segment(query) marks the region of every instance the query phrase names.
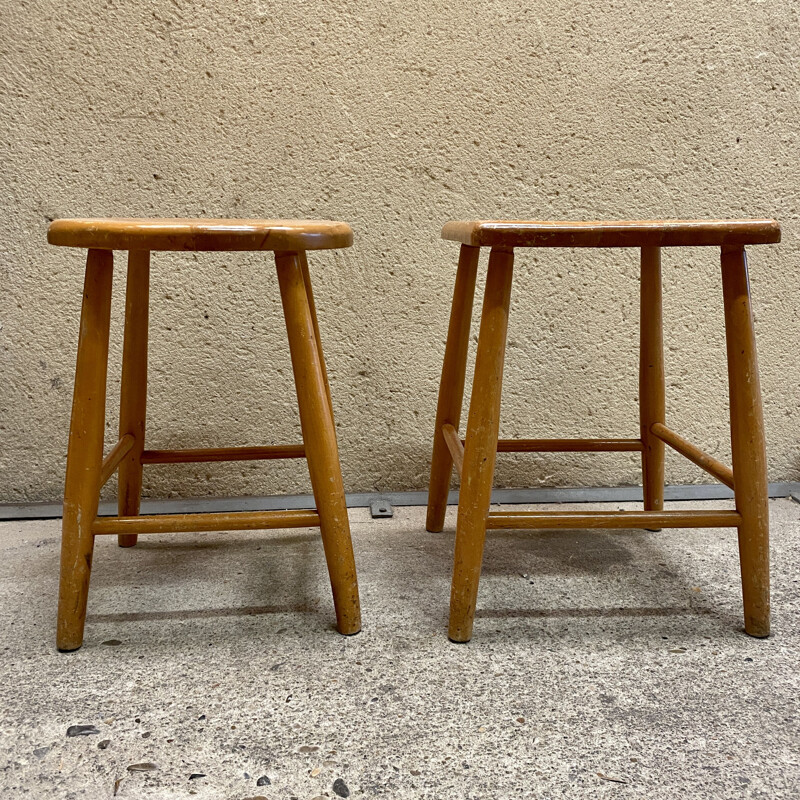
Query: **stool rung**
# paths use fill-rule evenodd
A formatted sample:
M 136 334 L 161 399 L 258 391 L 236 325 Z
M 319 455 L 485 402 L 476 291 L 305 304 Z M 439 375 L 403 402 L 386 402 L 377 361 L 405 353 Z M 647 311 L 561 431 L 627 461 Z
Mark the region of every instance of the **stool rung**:
M 703 451 L 661 423 L 654 423 L 650 429 L 652 434 L 711 475 L 733 490 L 734 486 L 734 480 L 733 471 L 723 463 Z
M 462 475 L 464 455 L 464 445 L 461 439 L 459 438 L 458 433 L 452 424 L 447 423 L 442 426 L 442 434 L 449 450 L 455 467 L 459 477 Z
M 131 434 L 125 434 L 112 449 L 102 462 L 100 478 L 101 489 L 114 473 L 123 459 L 132 448 L 135 442 L 135 437 Z
M 625 512 L 538 512 L 516 511 L 490 512 L 487 519 L 487 529 L 561 529 L 565 528 L 636 529 L 719 527 L 738 527 L 742 519 L 740 512 L 727 510 L 710 510 L 706 511 L 672 511 L 650 512 L 631 511 Z
M 497 452 L 639 452 L 644 450 L 643 440 L 628 438 L 598 438 L 596 439 L 498 439 Z M 442 432 L 460 475 L 463 462 L 464 440 L 460 439 L 452 424 L 444 424 L 442 428 Z
M 200 532 L 313 527 L 320 526 L 320 519 L 316 510 L 286 510 L 282 511 L 233 512 L 185 514 L 174 514 L 122 517 L 97 518 L 92 527 L 92 535 L 145 534 L 151 533 Z
M 643 451 L 644 445 L 640 439 L 613 438 L 598 438 L 596 439 L 502 439 L 498 440 L 497 452 L 618 452 Z
M 190 449 L 168 450 L 144 450 L 142 454 L 142 464 L 148 464 L 190 463 L 280 459 L 299 458 L 305 457 L 305 444 L 291 444 L 292 445 Z

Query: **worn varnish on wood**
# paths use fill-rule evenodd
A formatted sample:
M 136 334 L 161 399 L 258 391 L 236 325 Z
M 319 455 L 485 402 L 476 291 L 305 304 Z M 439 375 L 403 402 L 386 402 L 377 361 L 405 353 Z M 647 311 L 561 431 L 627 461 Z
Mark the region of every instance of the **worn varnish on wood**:
M 250 447 L 207 448 L 168 450 L 144 450 L 141 455 L 142 464 L 199 463 L 283 459 L 305 458 L 305 447 L 302 443 L 294 445 L 281 445 Z
M 486 530 L 502 528 L 536 529 L 581 527 L 590 529 L 704 527 L 734 527 L 738 529 L 746 632 L 759 638 L 769 634 L 769 559 L 766 469 L 761 401 L 744 245 L 779 242 L 781 228 L 773 219 L 689 220 L 579 222 L 479 220 L 448 222 L 441 237 L 462 244 L 448 333 L 435 428 L 427 523 L 428 531 L 442 531 L 452 466 L 455 462 L 461 479 L 451 597 L 449 635 L 457 643 L 470 640 L 472 633 Z M 641 247 L 641 323 L 639 383 L 640 433 L 639 439 L 499 439 L 500 399 L 515 247 Z M 678 246 L 721 246 L 731 413 L 732 469 L 666 427 L 662 316 L 661 248 Z M 497 452 L 616 452 L 642 452 L 644 512 L 488 512 Z M 664 451 L 665 443 L 734 490 L 736 511 L 664 511 Z M 458 434 L 478 255 L 481 246 L 491 247 L 466 435 L 463 443 Z
M 348 223 L 333 221 L 288 220 L 199 219 L 111 219 L 62 219 L 52 222 L 48 231 L 48 242 L 53 245 L 112 250 L 153 251 L 298 251 L 343 248 L 352 245 L 352 231 Z
M 744 220 L 607 221 L 587 222 L 525 221 L 517 220 L 502 221 L 482 220 L 448 222 L 442 229 L 442 238 L 475 247 L 628 247 L 711 246 L 775 243 L 780 241 L 780 227 L 775 220 Z
M 319 526 L 331 583 L 338 630 L 344 634 L 357 633 L 361 626 L 358 587 L 338 452 L 330 393 L 305 250 L 347 247 L 352 243 L 352 229 L 343 222 L 288 220 L 74 219 L 53 221 L 47 234 L 50 244 L 88 249 L 68 456 L 63 518 L 57 642 L 60 650 L 74 650 L 82 645 L 94 540 L 95 535 L 117 535 L 120 546 L 135 546 L 138 534 L 308 527 Z M 300 444 L 173 450 L 145 449 L 150 252 L 159 250 L 209 251 L 244 250 L 274 251 L 296 386 L 304 442 Z M 143 465 L 151 464 L 307 458 L 317 510 L 139 516 Z M 104 460 L 103 450 L 106 380 L 111 303 L 112 251 L 118 249 L 129 250 L 122 372 L 119 439 Z M 97 518 L 100 488 L 117 469 L 119 473 L 119 517 Z

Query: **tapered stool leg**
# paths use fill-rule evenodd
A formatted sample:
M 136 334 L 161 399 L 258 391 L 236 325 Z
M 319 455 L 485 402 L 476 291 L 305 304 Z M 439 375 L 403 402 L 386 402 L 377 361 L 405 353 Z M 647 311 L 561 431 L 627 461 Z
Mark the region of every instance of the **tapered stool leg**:
M 299 408 L 301 425 L 312 486 L 319 515 L 321 532 L 332 588 L 338 631 L 343 634 L 355 634 L 361 629 L 360 607 L 356 571 L 334 424 L 317 337 L 299 253 L 275 253 L 277 270 L 286 324 Z
M 643 247 L 641 251 L 640 349 L 639 390 L 640 434 L 644 448 L 642 455 L 644 507 L 646 511 L 662 511 L 664 502 L 664 442 L 651 432 L 651 425 L 665 422 L 665 382 L 663 352 L 661 253 L 659 247 Z
M 722 250 L 722 274 L 730 401 L 732 455 L 736 508 L 743 518 L 738 530 L 738 536 L 746 633 L 756 637 L 767 637 L 770 631 L 770 593 L 767 470 L 762 405 L 745 249 L 739 246 L 724 246 Z
M 309 306 L 322 373 L 329 404 L 332 412 L 332 403 L 328 375 L 322 347 L 317 315 L 306 252 L 301 250 L 297 255 L 300 262 L 301 269 L 308 299 Z
M 150 254 L 146 251 L 130 251 L 128 257 L 125 324 L 122 365 L 120 408 L 120 438 L 128 433 L 134 437 L 134 444 L 119 466 L 118 512 L 120 516 L 138 516 L 140 509 L 142 482 L 142 452 L 144 448 L 147 390 L 147 361 L 149 310 L 149 290 Z M 130 547 L 136 545 L 137 534 L 122 534 L 117 537 L 120 547 Z
M 485 538 L 487 516 L 490 504 L 498 437 L 503 369 L 513 268 L 513 251 L 493 247 L 490 255 L 468 420 L 456 534 L 455 554 L 450 606 L 449 638 L 456 642 L 465 642 L 471 639 Z
M 82 645 L 94 542 L 91 527 L 97 515 L 104 436 L 106 385 L 113 263 L 112 251 L 89 250 L 87 259 L 67 460 L 62 529 L 61 562 L 57 632 L 57 648 L 62 651 L 77 650 Z
M 434 437 L 427 511 L 426 529 L 431 532 L 441 532 L 444 525 L 453 462 L 451 454 L 442 433 L 442 426 L 449 423 L 458 431 L 461 419 L 472 312 L 480 248 L 462 244 L 454 290 L 445 352 L 440 382 Z

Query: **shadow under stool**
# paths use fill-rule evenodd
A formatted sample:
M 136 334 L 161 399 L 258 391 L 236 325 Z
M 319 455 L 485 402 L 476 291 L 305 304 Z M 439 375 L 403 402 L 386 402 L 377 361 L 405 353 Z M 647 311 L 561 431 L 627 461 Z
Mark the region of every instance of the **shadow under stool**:
M 443 529 L 452 466 L 461 477 L 450 607 L 449 638 L 457 643 L 471 640 L 486 529 L 643 528 L 737 527 L 746 632 L 755 637 L 769 636 L 769 566 L 767 474 L 761 401 L 745 246 L 780 242 L 780 226 L 773 220 L 692 220 L 686 221 L 554 222 L 520 221 L 451 221 L 444 226 L 441 238 L 461 243 L 438 401 L 426 527 L 435 533 Z M 641 309 L 639 382 L 640 436 L 628 439 L 499 439 L 501 390 L 515 247 L 641 247 Z M 729 387 L 732 469 L 685 440 L 665 425 L 665 389 L 662 332 L 661 248 L 682 246 L 720 246 Z M 644 511 L 616 512 L 489 512 L 496 452 L 607 452 L 640 451 L 643 457 Z M 735 510 L 664 511 L 664 444 L 682 454 L 735 492 Z M 459 436 L 471 317 L 480 247 L 491 247 L 465 440 Z
M 352 230 L 343 222 L 290 220 L 119 219 L 62 219 L 49 225 L 49 244 L 88 249 L 66 470 L 57 633 L 58 650 L 76 650 L 82 645 L 94 541 L 96 535 L 117 535 L 120 546 L 135 546 L 138 534 L 157 533 L 319 527 L 328 568 L 339 633 L 350 635 L 359 632 L 361 625 L 357 578 L 338 452 L 330 394 L 305 251 L 342 248 L 352 245 Z M 145 450 L 150 251 L 274 251 L 300 415 L 303 444 L 185 450 Z M 251 512 L 139 515 L 143 464 L 154 464 L 272 459 L 306 458 L 317 509 Z M 106 389 L 114 250 L 128 250 L 128 262 L 120 405 L 120 439 L 103 458 Z M 118 468 L 119 472 L 118 517 L 97 518 L 100 489 Z

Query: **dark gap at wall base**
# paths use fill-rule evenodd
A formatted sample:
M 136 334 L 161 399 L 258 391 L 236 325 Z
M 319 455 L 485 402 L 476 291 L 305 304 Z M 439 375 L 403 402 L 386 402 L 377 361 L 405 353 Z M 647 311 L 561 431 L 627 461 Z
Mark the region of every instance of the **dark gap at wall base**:
M 149 515 L 186 513 L 251 511 L 297 509 L 313 509 L 315 505 L 312 494 L 278 496 L 170 499 L 143 499 L 140 513 Z M 492 493 L 492 504 L 538 504 L 622 502 L 642 502 L 642 488 L 636 486 L 622 487 L 535 488 L 525 489 L 495 489 Z M 35 503 L 12 503 L 0 504 L 0 521 L 49 519 L 62 517 L 62 505 L 59 501 Z M 378 500 L 397 506 L 423 506 L 427 504 L 427 491 L 411 492 L 359 493 L 347 494 L 347 505 L 351 508 L 366 507 Z M 733 497 L 731 490 L 721 485 L 678 485 L 665 487 L 665 501 L 728 499 Z M 792 497 L 800 503 L 800 482 L 769 483 L 770 498 Z M 117 516 L 116 501 L 101 502 L 99 512 L 101 516 Z M 458 490 L 452 490 L 448 499 L 450 506 L 458 503 Z

